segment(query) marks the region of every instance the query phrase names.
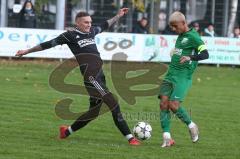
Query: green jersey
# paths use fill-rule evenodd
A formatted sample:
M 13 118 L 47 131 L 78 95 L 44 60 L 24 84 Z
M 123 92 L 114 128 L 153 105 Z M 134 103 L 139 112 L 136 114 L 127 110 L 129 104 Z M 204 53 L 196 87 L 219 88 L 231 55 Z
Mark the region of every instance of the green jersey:
M 186 32 L 179 35 L 176 41 L 175 48 L 172 55 L 171 62 L 168 69 L 168 72 L 165 79 L 168 79 L 168 76 L 177 76 L 191 78 L 194 71 L 197 66 L 198 62 L 196 61 L 188 61 L 182 64 L 180 62 L 180 58 L 183 56 L 195 55 L 196 54 L 202 50 L 206 49 L 204 43 L 201 39 L 198 32 L 197 33 L 194 29 L 190 29 L 190 30 Z

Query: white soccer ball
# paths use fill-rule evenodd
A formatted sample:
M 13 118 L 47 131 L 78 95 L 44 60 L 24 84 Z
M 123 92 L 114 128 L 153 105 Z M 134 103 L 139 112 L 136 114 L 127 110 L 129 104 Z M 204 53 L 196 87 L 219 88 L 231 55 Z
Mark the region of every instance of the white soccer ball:
M 142 122 L 139 122 L 135 125 L 133 129 L 133 133 L 135 137 L 141 140 L 146 140 L 150 138 L 151 136 L 152 128 L 150 124 L 146 122 L 140 121 Z

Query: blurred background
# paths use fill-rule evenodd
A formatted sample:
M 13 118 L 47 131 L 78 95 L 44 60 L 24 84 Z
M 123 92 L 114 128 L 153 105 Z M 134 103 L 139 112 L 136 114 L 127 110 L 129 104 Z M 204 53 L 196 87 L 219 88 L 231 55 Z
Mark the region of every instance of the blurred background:
M 75 15 L 80 11 L 85 11 L 91 14 L 93 19 L 94 26 L 115 15 L 119 8 L 126 7 L 130 7 L 130 13 L 116 25 L 108 31 L 112 32 L 127 32 L 161 34 L 173 34 L 169 29 L 167 23 L 170 13 L 176 10 L 183 12 L 186 16 L 188 23 L 193 26 L 199 27 L 199 32 L 204 36 L 204 29 L 208 28 L 209 25 L 215 32 L 215 36 L 228 37 L 233 37 L 235 32 L 239 32 L 240 16 L 240 0 L 32 0 L 31 2 L 34 8 L 34 14 L 37 18 L 33 26 L 36 28 L 47 29 L 65 29 L 65 28 L 73 25 Z M 0 27 L 21 27 L 19 20 L 21 16 L 21 10 L 24 6 L 25 0 L 1 0 L 0 6 L 1 10 L 1 16 Z M 137 24 L 138 25 L 145 30 L 140 30 L 136 28 Z

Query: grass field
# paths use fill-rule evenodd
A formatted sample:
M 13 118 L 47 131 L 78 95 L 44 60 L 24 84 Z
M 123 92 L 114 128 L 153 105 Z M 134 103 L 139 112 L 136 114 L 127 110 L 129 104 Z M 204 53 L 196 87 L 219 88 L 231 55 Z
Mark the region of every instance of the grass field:
M 60 159 L 88 159 L 92 158 L 99 159 L 107 158 L 116 159 L 151 159 L 155 158 L 162 159 L 217 159 L 236 159 L 240 157 L 240 139 L 239 135 L 240 131 L 240 69 L 228 67 L 200 66 L 194 76 L 193 85 L 183 105 L 190 111 L 193 119 L 200 126 L 200 140 L 197 144 L 193 144 L 190 139 L 186 126 L 174 117 L 172 120 L 172 135 L 177 143 L 173 148 L 162 149 L 160 145 L 162 141 L 161 132 L 159 121 L 159 102 L 155 96 L 149 97 L 139 98 L 135 107 L 129 107 L 124 101 L 120 100 L 122 110 L 131 128 L 137 121 L 146 120 L 153 126 L 153 137 L 138 147 L 130 147 L 115 127 L 110 113 L 105 114 L 89 124 L 88 126 L 74 134 L 64 141 L 58 139 L 58 129 L 61 124 L 70 124 L 74 121 L 69 121 L 63 120 L 56 116 L 54 109 L 57 101 L 65 97 L 70 97 L 74 99 L 72 110 L 78 112 L 86 110 L 88 105 L 88 99 L 84 97 L 58 92 L 51 88 L 48 83 L 49 75 L 58 64 L 58 62 L 28 61 L 6 61 L 0 60 L 0 159 L 51 159 L 55 158 Z M 76 84 L 80 83 L 81 79 L 78 70 L 74 70 L 68 77 L 68 81 Z M 109 88 L 114 91 L 113 86 L 109 77 L 109 66 L 107 63 L 104 68 L 107 77 Z M 148 114 L 154 115 L 150 119 Z

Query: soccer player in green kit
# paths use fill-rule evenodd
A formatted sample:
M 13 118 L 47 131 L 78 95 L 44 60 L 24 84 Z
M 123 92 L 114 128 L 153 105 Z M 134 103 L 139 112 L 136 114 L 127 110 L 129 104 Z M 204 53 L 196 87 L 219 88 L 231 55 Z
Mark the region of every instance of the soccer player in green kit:
M 209 58 L 208 52 L 204 43 L 201 39 L 197 31 L 188 27 L 185 17 L 181 12 L 176 11 L 170 15 L 169 22 L 171 29 L 178 34 L 177 40 L 175 45 L 175 49 L 171 52 L 171 56 L 172 55 L 170 64 L 160 89 L 159 97 L 161 101 L 160 104 L 160 118 L 161 126 L 163 130 L 163 142 L 162 147 L 169 147 L 174 145 L 175 141 L 171 138 L 170 129 L 170 111 L 176 114 L 176 115 L 182 122 L 186 124 L 189 130 L 192 142 L 197 142 L 199 138 L 199 134 L 198 127 L 191 119 L 188 113 L 181 104 L 186 94 L 192 83 L 192 75 L 197 66 L 199 60 L 203 60 Z

